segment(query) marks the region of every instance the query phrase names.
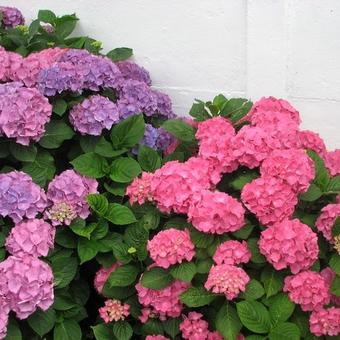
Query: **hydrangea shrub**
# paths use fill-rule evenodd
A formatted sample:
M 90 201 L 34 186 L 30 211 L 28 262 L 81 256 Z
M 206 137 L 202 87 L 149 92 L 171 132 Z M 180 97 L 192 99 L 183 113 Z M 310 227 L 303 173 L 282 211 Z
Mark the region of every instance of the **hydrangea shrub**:
M 0 211 L 0 339 L 109 340 L 113 339 L 180 340 L 336 339 L 340 333 L 340 150 L 329 151 L 317 133 L 301 129 L 299 112 L 283 99 L 263 98 L 254 104 L 246 99 L 217 96 L 210 102 L 195 101 L 190 111 L 191 118 L 179 119 L 173 113 L 169 97 L 151 87 L 151 79 L 147 71 L 130 60 L 132 50 L 120 47 L 102 55 L 100 43 L 89 37 L 69 37 L 78 20 L 74 14 L 58 17 L 49 10 L 40 11 L 28 28 L 19 10 L 0 6 L 1 19 L 0 38 Z

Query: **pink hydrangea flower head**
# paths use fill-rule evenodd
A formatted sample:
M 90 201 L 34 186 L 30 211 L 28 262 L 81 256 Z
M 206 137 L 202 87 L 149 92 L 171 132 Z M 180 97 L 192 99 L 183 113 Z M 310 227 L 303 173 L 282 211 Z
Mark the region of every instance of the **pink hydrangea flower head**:
M 145 340 L 170 340 L 170 339 L 164 336 L 160 335 L 149 335 L 147 336 L 146 336 Z
M 329 267 L 327 267 L 320 272 L 321 276 L 325 279 L 329 287 L 330 290 L 332 283 L 336 276 L 336 273 Z M 331 294 L 331 302 L 336 306 L 340 307 L 340 297 L 335 295 Z
M 54 247 L 55 228 L 48 223 L 43 220 L 37 219 L 32 219 L 30 220 L 22 221 L 17 224 L 12 228 L 10 233 L 6 240 L 6 248 L 9 253 L 15 256 L 19 257 L 23 257 L 27 255 L 30 255 L 34 257 L 47 256 L 50 248 Z
M 82 102 L 76 105 L 71 109 L 69 118 L 71 123 L 76 131 L 78 131 L 83 135 L 92 135 L 97 136 L 101 135 L 103 129 L 110 130 L 113 124 L 117 123 L 119 120 L 119 115 L 116 104 L 107 98 L 100 95 L 92 95 L 87 98 Z
M 48 186 L 47 197 L 50 208 L 45 214 L 51 221 L 53 225 L 57 225 L 64 224 L 69 225 L 76 216 L 84 219 L 88 217 L 90 213 L 86 198 L 87 195 L 97 193 L 98 182 L 94 179 L 80 175 L 73 170 L 66 170 L 52 180 Z
M 16 80 L 16 76 L 17 70 L 21 70 L 23 60 L 22 56 L 17 53 L 8 51 L 7 52 L 4 48 L 0 47 L 0 81 L 4 82 Z
M 153 199 L 157 204 L 158 208 L 163 212 L 169 213 L 169 212 L 173 211 L 177 213 L 187 213 L 190 205 L 196 195 L 198 195 L 204 189 L 208 189 L 210 186 L 210 176 L 207 176 L 205 169 L 193 167 L 185 163 L 180 163 L 177 161 L 171 161 L 166 163 L 163 167 L 157 170 L 152 177 L 151 186 L 151 191 L 153 194 Z
M 129 196 L 129 201 L 132 206 L 134 203 L 138 203 L 140 205 L 144 204 L 145 202 L 152 201 L 152 197 L 153 197 L 151 189 L 151 183 L 153 176 L 153 174 L 147 172 L 143 172 L 140 178 L 136 177 L 132 182 L 127 188 L 126 191 L 126 195 Z
M 317 228 L 329 242 L 334 243 L 334 241 L 332 235 L 332 229 L 334 225 L 336 220 L 340 215 L 340 203 L 336 203 L 338 204 L 329 204 L 322 208 L 321 212 L 319 216 L 316 221 L 315 225 Z
M 259 125 L 266 124 L 266 119 L 263 117 L 269 117 L 269 115 L 266 115 L 267 113 L 274 117 L 280 114 L 284 115 L 288 118 L 294 121 L 296 124 L 300 124 L 301 120 L 298 111 L 287 101 L 283 99 L 278 99 L 274 97 L 270 96 L 271 97 L 263 97 L 258 101 L 254 104 L 252 108 L 246 117 L 246 119 L 250 121 L 253 125 Z
M 123 320 L 130 314 L 129 312 L 130 306 L 127 304 L 121 302 L 121 301 L 114 299 L 110 299 L 105 301 L 105 305 L 103 307 L 99 308 L 99 313 L 100 317 L 104 320 L 105 323 L 109 323 L 113 321 L 116 321 Z
M 20 221 L 25 217 L 30 219 L 35 217 L 38 213 L 43 211 L 47 205 L 45 192 L 38 185 L 33 182 L 31 177 L 24 172 L 12 171 L 12 172 L 0 174 L 0 215 L 4 217 L 8 216 L 16 223 Z
M 214 163 L 217 168 L 221 169 L 221 172 L 231 172 L 237 169 L 238 165 L 236 158 L 232 153 L 231 144 L 231 140 L 235 135 L 235 131 L 231 123 L 226 119 L 220 116 L 218 116 L 207 120 L 198 124 L 198 128 L 196 133 L 196 137 L 199 141 L 199 151 L 198 155 L 202 158 Z
M 269 263 L 271 263 L 276 270 L 280 270 L 289 267 L 294 275 L 295 274 L 303 270 L 309 269 L 314 263 L 317 260 L 319 251 L 317 235 L 313 232 L 311 228 L 301 222 L 297 219 L 292 220 L 283 220 L 283 221 L 270 226 L 265 230 L 261 232 L 259 243 L 260 252 L 264 255 Z
M 225 193 L 216 191 L 214 192 L 207 190 L 203 190 L 200 197 L 190 206 L 188 214 L 189 220 L 197 230 L 208 233 L 221 234 L 228 232 L 233 232 L 239 230 L 244 224 L 244 218 L 245 210 L 240 202 L 239 202 L 234 198 Z
M 310 328 L 311 333 L 312 333 L 318 337 L 322 337 L 323 335 L 328 336 L 336 336 L 340 334 L 340 308 L 330 307 L 331 308 L 317 310 L 312 312 L 310 316 L 309 322 Z
M 227 264 L 218 265 L 212 266 L 209 272 L 208 278 L 205 284 L 206 289 L 218 294 L 224 294 L 228 300 L 232 300 L 238 296 L 240 292 L 244 292 L 246 290 L 246 286 L 250 280 L 250 279 L 246 272 L 241 268 Z
M 301 147 L 305 149 L 310 149 L 314 151 L 322 157 L 324 157 L 326 153 L 326 147 L 324 142 L 320 136 L 316 133 L 312 131 L 306 130 L 299 132 L 299 142 Z
M 272 141 L 270 136 L 267 131 L 259 127 L 255 127 L 247 125 L 242 127 L 236 136 L 232 140 L 232 147 L 231 147 L 233 156 L 237 159 L 240 164 L 252 169 L 258 167 L 264 159 L 268 157 L 268 156 L 272 150 Z
M 154 290 L 147 288 L 143 287 L 140 282 L 136 284 L 137 295 L 140 303 L 143 306 L 151 309 L 152 313 L 157 314 L 161 320 L 165 320 L 168 317 L 176 317 L 180 316 L 183 308 L 182 304 L 179 297 L 186 289 L 190 287 L 191 284 L 177 280 L 175 280 L 171 285 L 163 289 L 159 290 Z
M 209 332 L 207 338 L 207 340 L 223 340 L 223 337 L 216 331 L 212 332 Z M 241 339 L 237 338 L 237 340 L 243 340 L 245 339 Z
M 0 339 L 5 339 L 7 331 L 7 327 L 10 309 L 8 304 L 8 300 L 0 291 Z
M 102 267 L 102 268 L 98 270 L 95 276 L 94 282 L 94 286 L 99 294 L 100 293 L 101 293 L 105 284 L 111 273 L 115 271 L 120 265 L 120 263 L 116 262 L 117 263 L 113 263 L 112 266 L 111 266 L 107 268 Z
M 336 150 L 328 152 L 325 155 L 325 164 L 331 175 L 332 176 L 336 176 L 340 175 L 340 149 L 336 149 Z
M 183 339 L 194 340 L 200 340 L 207 339 L 208 333 L 209 333 L 208 326 L 208 322 L 203 319 L 203 315 L 201 313 L 193 312 L 189 312 L 187 316 L 184 316 L 184 320 L 181 322 L 179 327 L 182 334 L 181 334 Z
M 262 224 L 267 225 L 279 222 L 290 217 L 293 213 L 296 205 L 298 201 L 297 196 L 289 185 L 285 183 L 281 180 L 273 177 L 264 178 L 260 177 L 245 185 L 242 190 L 241 198 L 246 207 L 253 213 L 254 213 Z
M 249 262 L 251 257 L 251 253 L 247 245 L 247 241 L 244 241 L 229 240 L 224 242 L 218 246 L 213 257 L 214 262 L 218 265 L 225 264 L 232 265 L 236 265 Z
M 41 51 L 32 53 L 28 56 L 22 60 L 21 67 L 16 70 L 14 79 L 22 81 L 27 87 L 33 87 L 37 86 L 38 77 L 41 71 L 50 67 L 69 49 L 55 48 L 49 48 Z
M 9 138 L 15 138 L 17 143 L 24 145 L 28 145 L 30 141 L 39 141 L 45 131 L 45 124 L 49 122 L 52 112 L 52 106 L 44 96 L 36 89 L 19 86 L 15 86 L 0 98 L 0 132 Z
M 19 319 L 25 319 L 30 315 L 35 312 L 38 307 L 45 311 L 52 305 L 54 299 L 53 284 L 53 274 L 50 266 L 46 263 L 34 257 L 30 256 L 21 257 L 9 256 L 6 260 L 0 263 L 0 291 L 5 295 L 8 300 L 10 309 L 15 312 Z
M 314 163 L 304 150 L 300 149 L 288 149 L 286 150 L 274 150 L 263 162 L 260 169 L 262 177 L 275 177 L 281 179 L 292 187 L 295 192 L 300 193 L 307 191 L 308 188 L 315 176 L 315 172 Z
M 187 261 L 191 261 L 195 254 L 194 248 L 195 248 L 190 238 L 190 234 L 187 229 L 183 230 L 178 230 L 173 228 L 169 228 L 171 229 L 164 230 L 157 233 L 152 239 L 148 241 L 147 248 L 150 254 L 150 256 L 157 266 L 164 268 L 167 268 L 177 263 L 181 263 L 185 260 Z
M 329 287 L 326 281 L 319 273 L 311 271 L 304 271 L 299 273 L 285 278 L 283 291 L 288 293 L 289 299 L 295 303 L 300 305 L 303 311 L 310 311 L 317 310 L 321 308 L 330 302 L 330 298 Z

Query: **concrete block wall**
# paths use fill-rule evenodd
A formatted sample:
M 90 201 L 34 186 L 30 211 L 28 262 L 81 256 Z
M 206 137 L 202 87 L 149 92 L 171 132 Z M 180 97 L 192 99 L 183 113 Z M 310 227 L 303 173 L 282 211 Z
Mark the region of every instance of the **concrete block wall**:
M 256 100 L 262 96 L 272 95 L 288 99 L 301 113 L 303 120 L 303 127 L 319 132 L 330 149 L 340 147 L 340 0 L 334 0 L 2 0 L 0 4 L 19 7 L 28 19 L 33 18 L 39 9 L 50 9 L 61 15 L 76 12 L 81 19 L 78 33 L 90 35 L 102 41 L 105 49 L 123 46 L 133 47 L 136 61 L 147 68 L 151 73 L 155 86 L 168 93 L 172 98 L 177 114 L 186 115 L 195 97 L 206 101 L 218 93 L 223 93 L 228 96 L 244 96 Z

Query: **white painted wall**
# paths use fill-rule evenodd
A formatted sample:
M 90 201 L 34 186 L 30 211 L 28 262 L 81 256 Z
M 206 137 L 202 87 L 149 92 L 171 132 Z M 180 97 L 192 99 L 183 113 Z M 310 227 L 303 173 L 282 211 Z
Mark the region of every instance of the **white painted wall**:
M 319 132 L 330 148 L 340 147 L 340 0 L 335 0 L 2 0 L 0 4 L 16 6 L 21 9 L 28 19 L 33 18 L 39 9 L 53 9 L 58 15 L 76 12 L 80 19 L 79 33 L 90 35 L 102 41 L 106 50 L 116 47 L 125 46 L 133 47 L 136 61 L 146 67 L 151 73 L 155 86 L 162 89 L 172 97 L 175 111 L 180 114 L 186 114 L 194 98 L 210 99 L 216 94 L 221 92 L 229 96 L 245 96 L 255 100 L 262 96 L 272 95 L 286 98 L 294 104 L 301 113 L 304 127 Z

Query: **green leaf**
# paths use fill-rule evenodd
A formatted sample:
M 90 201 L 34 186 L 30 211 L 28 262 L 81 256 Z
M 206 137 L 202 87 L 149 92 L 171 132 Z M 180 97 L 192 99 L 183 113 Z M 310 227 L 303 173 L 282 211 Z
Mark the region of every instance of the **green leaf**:
M 116 259 L 120 262 L 124 264 L 129 263 L 132 259 L 131 255 L 129 253 L 129 246 L 121 241 L 117 241 L 112 244 L 113 253 Z
M 322 191 L 326 191 L 328 185 L 330 181 L 330 176 L 326 167 L 325 166 L 324 162 L 320 156 L 315 152 L 311 150 L 308 150 L 307 153 L 309 157 L 313 160 L 315 165 L 316 175 L 314 181 L 314 182 Z
M 71 34 L 74 30 L 78 19 L 74 14 L 71 15 L 65 15 L 61 17 L 56 19 L 56 24 L 55 33 L 62 38 L 65 38 Z
M 36 19 L 37 20 L 32 21 L 30 25 L 29 26 L 29 37 L 32 37 L 37 34 L 40 27 L 40 20 Z
M 340 217 L 336 217 L 338 218 L 336 219 L 334 224 L 332 228 L 332 236 L 335 237 L 339 236 L 340 234 Z
M 76 274 L 78 266 L 78 262 L 76 258 L 72 257 L 68 258 L 59 258 L 53 261 L 51 265 L 53 270 L 55 287 L 62 288 L 67 286 L 74 278 Z
M 105 158 L 93 152 L 89 152 L 79 156 L 69 163 L 72 164 L 76 171 L 83 175 L 88 176 L 94 178 L 100 178 L 105 176 L 108 169 L 108 164 Z
M 208 111 L 207 111 L 204 103 L 203 102 L 199 102 L 193 104 L 188 114 L 196 119 L 196 121 L 203 121 L 208 119 L 212 117 L 211 116 Z
M 253 171 L 249 170 L 250 171 L 244 171 L 230 182 L 229 184 L 233 189 L 238 190 L 243 190 L 241 189 L 245 186 L 244 185 L 250 182 L 259 177 L 259 175 L 257 171 Z
M 118 321 L 113 324 L 113 333 L 117 339 L 122 340 L 128 340 L 132 338 L 133 332 L 132 328 L 128 322 L 124 321 Z
M 179 119 L 170 119 L 172 120 L 167 120 L 162 126 L 164 129 L 173 135 L 178 139 L 182 141 L 189 142 L 194 141 L 195 139 L 195 128 L 190 125 Z
M 53 112 L 57 114 L 59 116 L 63 116 L 67 109 L 67 103 L 64 99 L 60 98 L 57 98 L 53 103 Z
M 163 321 L 162 322 L 165 333 L 169 335 L 172 339 L 176 337 L 180 332 L 179 326 L 182 321 L 181 318 L 168 318 L 167 320 Z
M 125 225 L 130 224 L 136 222 L 136 219 L 133 213 L 128 207 L 115 203 L 111 203 L 108 207 L 107 211 L 103 216 L 104 218 L 117 225 Z
M 242 325 L 236 311 L 228 301 L 220 308 L 217 314 L 215 319 L 216 327 L 218 331 L 225 339 L 232 340 L 236 340 L 239 333 L 242 327 Z
M 100 216 L 104 216 L 107 212 L 109 205 L 107 198 L 105 196 L 98 194 L 88 194 L 86 198 L 89 205 L 91 209 L 95 212 Z
M 32 162 L 35 160 L 37 153 L 37 148 L 32 144 L 28 146 L 21 145 L 11 141 L 10 146 L 10 151 L 14 158 L 15 158 L 20 161 L 27 162 Z
M 118 182 L 119 183 L 126 183 L 131 181 L 141 173 L 141 168 L 138 162 L 131 158 L 123 157 L 125 158 L 119 158 L 113 161 L 112 166 L 111 164 L 110 178 L 114 181 Z
M 331 178 L 329 183 L 327 187 L 327 191 L 332 192 L 340 192 L 340 176 L 336 176 Z
M 266 261 L 265 257 L 260 253 L 258 245 L 258 239 L 254 238 L 250 238 L 247 242 L 252 255 L 251 257 L 251 261 L 254 263 L 259 263 L 257 264 L 265 263 Z
M 5 158 L 8 156 L 10 152 L 9 153 L 9 149 L 10 141 L 9 140 L 1 139 L 0 137 L 0 159 Z
M 99 324 L 95 326 L 91 326 L 91 330 L 92 329 L 96 340 L 112 340 L 114 335 L 113 334 L 112 326 L 109 324 Z
M 55 328 L 54 329 L 54 334 L 53 339 L 56 340 L 81 340 L 82 336 L 81 328 L 77 322 L 71 319 L 66 319 L 61 323 L 56 324 Z
M 217 295 L 208 291 L 203 287 L 192 287 L 190 288 L 189 288 L 184 292 L 180 295 L 180 299 L 186 306 L 191 307 L 199 307 L 207 305 L 217 298 Z
M 340 276 L 340 256 L 338 254 L 334 254 L 331 258 L 329 264 L 332 269 L 336 274 Z
M 149 232 L 144 228 L 138 224 L 134 224 L 126 228 L 124 235 L 124 239 L 128 245 L 129 247 L 128 253 L 134 253 L 134 248 L 137 255 L 137 256 L 140 261 L 144 261 L 148 255 L 147 248 L 147 242 L 149 238 Z
M 73 220 L 69 227 L 75 234 L 86 238 L 90 240 L 91 234 L 95 229 L 96 227 L 96 224 L 92 223 L 86 224 L 85 220 L 83 220 L 79 218 L 78 218 L 74 220 Z
M 45 127 L 45 132 L 44 136 L 40 139 L 39 144 L 43 147 L 47 149 L 52 149 L 59 148 L 64 141 L 67 140 L 72 139 L 75 133 L 74 132 L 66 123 L 60 120 L 61 121 L 51 120 Z
M 55 22 L 56 18 L 56 16 L 52 11 L 48 10 L 39 10 L 38 15 L 38 19 L 43 22 L 53 24 Z
M 149 147 L 144 145 L 140 145 L 139 150 L 138 157 L 138 161 L 141 167 L 144 171 L 153 172 L 157 169 L 161 167 L 161 159 L 157 151 Z
M 275 328 L 270 331 L 269 335 L 269 339 L 272 340 L 280 340 L 284 339 L 295 340 L 299 340 L 300 338 L 300 331 L 298 327 L 293 323 L 288 322 L 285 322 L 278 324 Z
M 270 303 L 269 310 L 271 321 L 272 326 L 276 326 L 276 325 L 289 319 L 289 318 L 292 314 L 293 313 L 295 308 L 295 304 L 288 298 L 287 294 L 281 293 L 272 298 Z
M 138 268 L 132 265 L 128 264 L 117 268 L 114 272 L 111 273 L 109 278 L 108 279 L 108 283 L 110 287 L 125 287 L 131 285 L 136 279 L 139 272 Z
M 243 98 L 231 98 L 224 104 L 220 112 L 222 116 L 230 117 L 231 121 L 234 123 L 236 122 L 246 115 L 250 110 L 252 106 L 252 102 L 247 99 Z
M 190 237 L 195 246 L 199 248 L 206 248 L 214 242 L 214 235 L 200 232 L 195 229 L 192 229 L 190 232 Z
M 30 327 L 41 337 L 42 337 L 46 334 L 51 331 L 55 324 L 56 318 L 56 314 L 54 309 L 50 307 L 47 311 L 43 311 L 39 309 L 27 319 L 27 321 Z
M 120 183 L 114 182 L 110 184 L 106 183 L 104 183 L 104 188 L 110 193 L 111 193 L 116 196 L 124 197 L 125 195 L 126 189 L 128 185 L 128 183 Z
M 251 331 L 256 333 L 260 333 L 260 334 L 269 332 L 270 327 L 270 319 L 268 311 L 260 302 L 254 301 L 243 301 L 236 304 L 237 310 L 238 315 L 243 325 Z
M 248 238 L 253 230 L 255 225 L 247 224 L 237 231 L 232 233 L 236 238 L 244 240 L 248 239 Z
M 55 239 L 55 241 L 57 244 L 63 246 L 61 247 L 72 249 L 77 247 L 77 239 L 75 235 L 68 229 L 64 228 L 58 228 L 57 231 Z
M 338 297 L 340 296 L 340 276 L 336 276 L 334 280 L 332 281 L 331 290 L 330 288 L 331 293 Z
M 264 285 L 264 286 L 266 293 L 267 298 L 276 294 L 283 288 L 284 274 L 275 270 L 269 266 L 264 268 L 261 274 L 261 280 Z
M 148 288 L 156 290 L 159 290 L 168 287 L 173 281 L 174 280 L 169 271 L 162 268 L 152 268 L 152 269 L 145 271 L 142 276 L 141 281 L 142 286 Z
M 316 184 L 312 183 L 309 187 L 307 191 L 307 192 L 301 194 L 299 197 L 302 201 L 311 202 L 315 201 L 316 200 L 322 196 L 322 192 L 321 190 Z
M 116 48 L 112 50 L 107 53 L 107 57 L 114 61 L 118 61 L 125 60 L 131 57 L 133 53 L 133 50 L 130 48 L 123 47 L 119 48 Z
M 114 149 L 112 144 L 105 139 L 106 138 L 102 136 L 97 143 L 95 147 L 94 151 L 98 154 L 105 157 L 110 158 L 116 157 L 126 152 L 127 152 L 128 149 L 124 148 L 120 150 L 116 150 Z
M 139 143 L 142 138 L 143 138 L 144 134 L 145 127 L 145 123 L 142 115 L 134 115 L 124 120 L 118 124 L 113 126 L 111 130 L 111 139 L 113 143 L 113 147 L 118 150 L 124 148 L 130 148 Z
M 185 262 L 178 265 L 172 267 L 170 270 L 171 275 L 176 279 L 187 282 L 191 282 L 196 273 L 196 267 L 194 263 L 192 262 Z
M 22 334 L 19 326 L 16 320 L 12 317 L 11 318 L 10 316 L 9 321 L 7 328 L 7 334 L 5 340 L 22 340 Z
M 28 162 L 24 164 L 22 170 L 31 176 L 34 182 L 41 186 L 45 186 L 46 182 L 54 177 L 55 171 L 54 158 L 47 152 L 43 150 L 38 153 L 33 162 Z
M 96 241 L 92 240 L 88 240 L 84 238 L 80 238 L 78 242 L 78 253 L 80 260 L 80 265 L 92 259 L 97 255 L 98 251 L 98 247 Z
M 238 296 L 241 298 L 248 300 L 256 300 L 263 296 L 265 293 L 264 289 L 261 283 L 258 281 L 254 279 L 251 279 L 249 283 L 248 283 L 246 287 L 246 291 Z

